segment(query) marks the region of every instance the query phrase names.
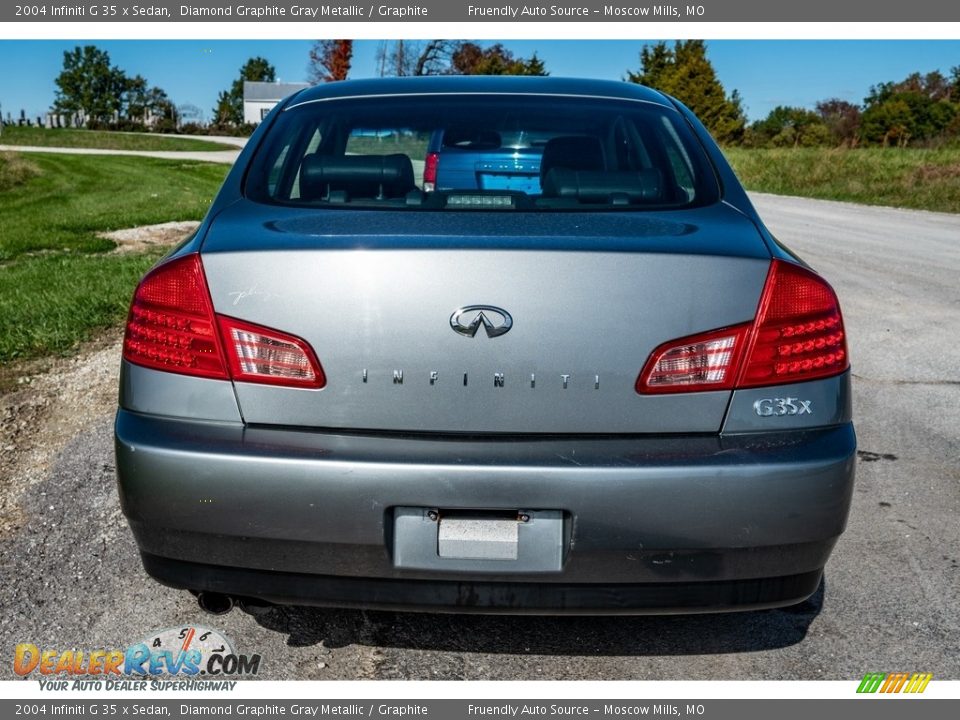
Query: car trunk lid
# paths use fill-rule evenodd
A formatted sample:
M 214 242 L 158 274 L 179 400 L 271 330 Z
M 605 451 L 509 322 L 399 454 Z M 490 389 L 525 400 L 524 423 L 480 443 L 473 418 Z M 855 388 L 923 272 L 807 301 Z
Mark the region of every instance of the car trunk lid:
M 684 212 L 680 223 L 671 214 L 609 213 L 564 214 L 342 211 L 305 212 L 276 207 L 270 220 L 244 201 L 224 211 L 203 244 L 203 263 L 216 312 L 298 336 L 314 348 L 328 381 L 320 391 L 240 382 L 234 384 L 245 422 L 336 429 L 444 433 L 703 433 L 719 431 L 729 391 L 640 396 L 634 389 L 637 376 L 654 347 L 672 339 L 753 319 L 771 257 L 751 222 L 726 205 Z

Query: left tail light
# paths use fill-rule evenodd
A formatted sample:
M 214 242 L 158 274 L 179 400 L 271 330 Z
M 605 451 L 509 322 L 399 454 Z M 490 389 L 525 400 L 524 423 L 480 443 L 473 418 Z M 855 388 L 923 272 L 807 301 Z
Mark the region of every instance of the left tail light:
M 215 314 L 199 254 L 189 254 L 160 265 L 145 276 L 135 291 L 127 321 L 122 356 L 129 362 L 149 368 L 190 376 L 300 387 L 320 388 L 325 385 L 324 373 L 312 349 L 305 341 L 292 335 Z
M 199 256 L 192 254 L 175 259 L 154 269 L 145 276 L 135 291 L 126 326 L 123 350 L 124 359 L 145 367 L 183 374 L 211 378 L 228 379 L 228 373 L 215 321 L 212 305 Z

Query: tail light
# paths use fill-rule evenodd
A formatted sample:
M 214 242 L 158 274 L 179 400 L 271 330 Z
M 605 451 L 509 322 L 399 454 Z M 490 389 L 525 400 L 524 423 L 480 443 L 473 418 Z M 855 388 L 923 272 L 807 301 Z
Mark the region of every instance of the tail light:
M 439 153 L 431 152 L 426 155 L 423 176 L 423 190 L 426 192 L 432 192 L 436 190 L 436 185 L 439 161 L 440 157 Z
M 840 374 L 849 367 L 845 333 L 838 301 L 832 288 L 819 276 L 801 267 L 778 260 L 772 260 L 755 319 L 752 323 L 717 330 L 668 342 L 654 350 L 637 380 L 637 393 L 668 393 L 731 389 L 793 383 Z
M 670 341 L 660 346 L 653 352 L 637 382 L 637 393 L 665 393 L 729 389 L 733 388 L 743 350 L 751 325 L 746 324 Z
M 128 317 L 124 341 L 123 356 L 129 361 L 146 367 L 202 377 L 228 379 L 228 374 L 216 327 L 212 306 L 198 255 L 186 255 L 158 267 L 146 275 L 136 290 Z
M 325 376 L 310 346 L 301 339 L 266 328 L 218 315 L 220 330 L 226 346 L 231 375 L 234 380 L 271 384 L 319 388 L 325 386 Z
M 832 288 L 819 276 L 801 267 L 780 261 L 774 261 L 767 279 L 744 368 L 737 387 L 749 387 L 796 382 L 839 374 L 849 367 L 846 338 L 838 300 Z
M 304 387 L 319 388 L 325 386 L 325 375 L 310 346 L 301 339 L 284 333 L 215 314 L 199 255 L 189 254 L 163 264 L 146 275 L 135 292 L 128 317 L 122 356 L 131 363 L 154 369 L 199 377 Z

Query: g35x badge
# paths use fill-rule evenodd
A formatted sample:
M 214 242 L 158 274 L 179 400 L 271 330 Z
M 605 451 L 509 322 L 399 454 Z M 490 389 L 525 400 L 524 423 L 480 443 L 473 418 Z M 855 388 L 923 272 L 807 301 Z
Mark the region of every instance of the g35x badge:
M 770 398 L 758 399 L 753 403 L 753 407 L 757 415 L 764 417 L 773 416 L 780 416 L 812 414 L 811 406 L 812 400 L 801 400 L 798 398 L 786 397 L 788 398 Z

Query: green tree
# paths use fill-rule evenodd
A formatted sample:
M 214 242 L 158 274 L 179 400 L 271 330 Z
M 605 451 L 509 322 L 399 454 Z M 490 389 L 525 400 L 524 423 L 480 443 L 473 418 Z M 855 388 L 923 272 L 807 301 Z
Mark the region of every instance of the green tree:
M 752 124 L 750 128 L 750 144 L 757 146 L 792 147 L 812 147 L 831 144 L 831 134 L 820 115 L 812 111 L 796 107 L 776 106 L 765 119 Z
M 536 52 L 529 58 L 526 60 L 523 75 L 534 76 L 548 76 L 549 74 L 543 62 L 538 56 Z
M 266 59 L 259 57 L 250 58 L 240 69 L 238 78 L 233 82 L 229 91 L 221 92 L 213 111 L 216 125 L 241 125 L 243 121 L 243 85 L 245 81 L 258 82 L 276 82 L 276 70 Z
M 951 95 L 951 81 L 938 71 L 933 71 L 924 75 L 916 71 L 899 82 L 887 82 L 871 87 L 870 94 L 864 102 L 867 106 L 881 102 L 896 94 L 907 93 L 917 93 L 925 96 L 934 101 L 949 100 Z
M 960 66 L 955 66 L 951 68 L 949 91 L 950 93 L 950 100 L 955 103 L 960 103 Z
M 955 131 L 956 121 L 960 108 L 957 103 L 951 101 L 952 93 L 950 81 L 937 71 L 923 76 L 916 72 L 900 83 L 882 83 L 871 88 L 870 93 L 866 99 L 862 120 L 863 136 L 866 141 L 887 146 L 892 144 L 901 147 L 912 141 L 926 141 L 947 135 Z
M 155 126 L 158 121 L 167 121 L 164 127 L 169 127 L 171 121 L 176 121 L 176 109 L 164 90 L 156 86 L 150 87 L 146 79 L 139 74 L 131 78 L 126 78 L 121 103 L 121 117 L 132 123 L 144 125 L 150 122 Z
M 663 41 L 643 48 L 640 55 L 641 67 L 638 72 L 627 71 L 627 81 L 649 86 L 675 97 L 689 107 L 700 119 L 715 138 L 721 143 L 733 143 L 741 141 L 746 123 L 741 100 L 737 91 L 727 94 L 707 56 L 705 42 L 701 40 L 676 41 L 672 49 Z
M 156 131 L 172 132 L 177 129 L 179 122 L 179 114 L 176 107 L 165 91 L 159 87 L 153 86 L 145 94 L 145 103 L 146 115 L 151 116 L 153 120 L 152 129 Z
M 543 63 L 535 53 L 530 59 L 516 58 L 511 51 L 499 43 L 486 48 L 470 42 L 464 42 L 453 54 L 451 60 L 452 72 L 456 74 L 469 75 L 531 75 L 544 76 L 548 74 Z
M 646 45 L 642 48 L 640 57 L 641 61 L 641 69 L 639 73 L 628 72 L 628 78 L 630 82 L 641 84 L 666 91 L 664 87 L 674 85 L 671 76 L 676 64 L 674 53 L 668 46 L 666 42 L 659 42 L 654 45 Z
M 148 87 L 146 79 L 139 74 L 131 78 L 126 78 L 124 90 L 122 98 L 122 114 L 129 120 L 138 122 L 142 122 L 147 112 L 147 99 Z
M 229 91 L 221 91 L 218 95 L 217 101 L 213 111 L 213 125 L 218 126 L 224 126 L 232 123 L 235 116 L 233 104 L 230 95 Z
M 866 109 L 863 114 L 863 135 L 866 140 L 887 146 L 892 144 L 898 147 L 904 147 L 913 136 L 913 130 L 915 121 L 909 105 L 901 98 L 891 97 L 883 101 L 876 103 Z
M 128 80 L 121 69 L 111 65 L 109 53 L 92 45 L 78 46 L 73 50 L 64 52 L 63 69 L 55 80 L 57 88 L 52 109 L 56 113 L 79 114 L 85 121 L 110 122 L 122 109 Z

